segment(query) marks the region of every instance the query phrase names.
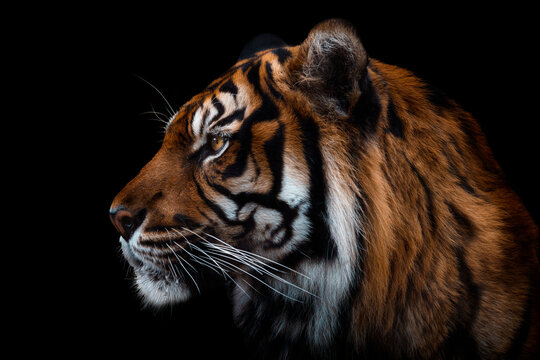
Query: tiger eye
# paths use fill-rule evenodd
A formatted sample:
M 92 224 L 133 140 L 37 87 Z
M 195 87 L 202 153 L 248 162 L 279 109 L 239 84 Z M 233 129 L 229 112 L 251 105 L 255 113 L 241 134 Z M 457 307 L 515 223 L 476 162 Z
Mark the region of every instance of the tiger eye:
M 225 140 L 223 136 L 217 135 L 215 135 L 211 137 L 210 141 L 210 145 L 213 151 L 217 151 L 221 149 L 224 145 L 225 144 Z

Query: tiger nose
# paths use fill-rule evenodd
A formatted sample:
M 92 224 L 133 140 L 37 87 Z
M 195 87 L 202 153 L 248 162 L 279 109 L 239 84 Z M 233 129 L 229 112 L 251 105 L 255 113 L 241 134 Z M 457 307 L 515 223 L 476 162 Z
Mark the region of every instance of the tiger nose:
M 125 240 L 129 240 L 138 227 L 142 224 L 146 215 L 146 209 L 141 210 L 134 214 L 129 210 L 122 206 L 115 208 L 110 210 L 110 217 L 111 221 L 117 230 Z

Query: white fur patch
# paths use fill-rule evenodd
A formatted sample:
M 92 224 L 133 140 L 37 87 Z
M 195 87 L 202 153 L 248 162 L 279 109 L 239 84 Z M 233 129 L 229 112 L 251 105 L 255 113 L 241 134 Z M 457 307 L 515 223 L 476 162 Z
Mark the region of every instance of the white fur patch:
M 359 234 L 364 234 L 362 224 L 359 220 L 362 218 L 357 201 L 357 195 L 354 189 L 350 186 L 348 181 L 342 175 L 343 170 L 338 167 L 337 162 L 325 161 L 327 186 L 328 190 L 327 195 L 327 211 L 328 217 L 327 222 L 338 250 L 338 257 L 343 268 L 343 276 L 350 281 L 355 267 L 358 260 L 358 253 L 357 244 Z
M 203 111 L 202 108 L 198 108 L 194 114 L 193 117 L 191 127 L 192 125 L 192 130 L 194 134 L 196 137 L 200 137 L 200 136 L 202 129 L 203 124 L 202 120 L 202 115 Z
M 135 269 L 136 277 L 136 284 L 139 291 L 147 303 L 158 307 L 186 301 L 192 296 L 191 291 L 186 284 L 178 279 L 169 279 L 165 278 L 161 279 L 156 279 L 154 273 L 156 270 L 144 266 L 141 268 Z

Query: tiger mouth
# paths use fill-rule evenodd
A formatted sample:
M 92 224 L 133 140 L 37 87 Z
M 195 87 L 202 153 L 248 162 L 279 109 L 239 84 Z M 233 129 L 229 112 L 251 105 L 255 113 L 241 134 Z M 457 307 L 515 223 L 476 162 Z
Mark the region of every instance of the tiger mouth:
M 149 262 L 159 267 L 163 265 L 163 262 L 170 258 L 174 261 L 178 260 L 174 256 L 175 253 L 181 253 L 183 249 L 189 241 L 186 237 L 180 238 L 176 238 L 168 236 L 141 236 L 135 242 L 134 240 L 135 245 L 131 244 L 132 242 L 127 241 L 121 237 L 120 240 L 123 253 L 130 265 L 136 268 Z
M 153 281 L 168 281 L 172 284 L 178 284 L 180 280 L 184 280 L 181 273 L 175 270 L 173 266 L 176 263 L 175 254 L 179 247 L 175 249 L 171 248 L 170 251 L 158 251 L 155 249 L 150 248 L 147 250 L 135 250 L 124 238 L 120 239 L 123 256 L 129 264 L 134 269 L 136 276 L 144 276 Z

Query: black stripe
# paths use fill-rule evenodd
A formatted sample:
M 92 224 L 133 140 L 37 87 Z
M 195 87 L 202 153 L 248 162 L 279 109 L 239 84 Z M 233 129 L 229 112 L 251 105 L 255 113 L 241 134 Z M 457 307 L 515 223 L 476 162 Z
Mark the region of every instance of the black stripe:
M 407 285 L 405 295 L 405 303 L 414 303 L 418 301 L 416 298 L 421 293 L 421 289 L 414 284 L 414 279 L 420 278 L 425 273 L 425 269 L 428 258 L 425 254 L 424 244 L 420 243 L 418 248 L 414 254 L 413 259 L 412 257 L 413 264 L 410 270 L 407 275 Z M 421 224 L 420 218 L 419 223 Z M 422 228 L 422 232 L 424 231 Z
M 298 208 L 292 208 L 284 201 L 277 198 L 275 194 L 271 191 L 267 193 L 252 193 L 242 192 L 235 194 L 231 193 L 227 188 L 219 184 L 209 182 L 207 178 L 207 184 L 222 195 L 235 202 L 239 210 L 243 208 L 247 203 L 252 203 L 260 205 L 265 208 L 276 210 L 281 214 L 283 219 L 281 224 L 275 232 L 285 228 L 285 235 L 278 244 L 269 243 L 265 245 L 268 247 L 282 246 L 289 240 L 292 235 L 292 224 L 298 215 Z M 244 221 L 235 221 L 236 225 L 243 225 L 243 232 L 236 237 L 239 239 L 249 242 L 249 239 L 244 238 L 254 229 L 254 224 L 253 213 Z M 249 244 L 241 246 L 249 250 Z
M 389 132 L 395 136 L 399 138 L 404 138 L 404 134 L 403 125 L 402 121 L 396 113 L 395 106 L 391 98 L 389 96 L 387 107 L 387 117 L 388 127 L 385 132 Z
M 378 82 L 382 84 L 384 89 L 386 90 L 388 86 L 388 84 L 384 76 L 381 72 L 379 68 L 376 67 L 375 63 L 372 62 L 371 59 L 368 59 L 368 64 L 366 68 L 367 70 L 371 70 L 376 74 L 378 75 L 378 79 L 377 77 Z
M 229 124 L 237 120 L 241 121 L 244 117 L 246 108 L 244 106 L 243 108 L 237 109 L 229 115 L 225 117 L 220 119 L 218 118 L 215 126 L 224 126 Z
M 162 198 L 163 196 L 163 195 L 162 191 L 157 191 L 152 197 L 147 205 L 148 206 L 154 202 Z
M 443 154 L 446 158 L 448 162 L 449 166 L 449 170 L 457 179 L 457 185 L 470 194 L 478 198 L 482 198 L 476 191 L 472 185 L 469 182 L 466 177 L 461 174 L 458 169 L 452 157 L 445 151 L 443 151 Z M 457 149 L 457 145 L 453 145 Z M 463 158 L 461 162 L 464 162 Z
M 375 133 L 377 128 L 381 112 L 381 105 L 379 97 L 375 88 L 372 83 L 372 81 L 366 69 L 363 74 L 360 83 L 361 95 L 351 112 L 352 124 L 367 134 Z
M 273 137 L 264 144 L 264 149 L 269 165 L 271 171 L 273 176 L 273 185 L 269 195 L 277 197 L 281 191 L 283 168 L 284 144 L 284 127 L 282 123 L 279 123 L 279 127 L 276 131 Z
M 181 144 L 185 146 L 191 143 L 191 142 L 184 133 L 180 132 L 177 132 L 178 139 L 180 143 Z
M 476 237 L 476 230 L 471 220 L 464 214 L 459 210 L 452 204 L 446 201 L 445 202 L 457 226 L 458 232 L 461 236 L 464 241 L 466 242 L 470 241 Z
M 465 140 L 472 154 L 478 158 L 484 170 L 489 173 L 500 176 L 501 174 L 501 170 L 497 162 L 493 157 L 487 145 L 483 144 L 485 140 L 481 129 L 474 119 L 463 116 L 458 119 L 460 128 L 465 135 Z
M 455 253 L 457 265 L 459 280 L 461 284 L 460 295 L 457 302 L 454 302 L 457 313 L 456 315 L 457 323 L 453 324 L 452 329 L 442 347 L 445 354 L 450 358 L 479 359 L 480 355 L 478 349 L 478 345 L 472 334 L 471 329 L 476 319 L 479 310 L 481 295 L 481 289 L 473 280 L 472 272 L 466 263 L 463 248 L 458 248 Z
M 395 154 L 394 149 L 388 142 L 387 137 L 380 138 L 380 147 L 384 150 L 384 154 L 385 158 L 384 167 L 381 167 L 384 175 L 392 189 L 397 194 L 401 193 L 403 189 L 400 185 L 396 183 L 394 178 L 391 176 L 395 176 L 401 172 L 401 167 L 398 169 L 395 168 L 400 164 L 397 164 L 397 158 Z M 392 151 L 392 153 L 389 152 Z
M 236 96 L 238 93 L 238 88 L 234 82 L 233 83 L 232 79 L 229 79 L 226 81 L 220 86 L 219 91 L 229 93 Z
M 260 57 L 255 57 L 248 60 L 244 63 L 232 69 L 235 70 L 238 68 L 241 69 L 244 74 L 251 69 L 254 63 Z
M 519 358 L 522 352 L 529 334 L 530 329 L 531 325 L 531 295 L 530 295 L 522 315 L 522 319 L 519 327 L 516 332 L 511 344 L 510 349 L 504 357 L 506 359 L 515 359 Z
M 253 111 L 248 117 L 244 119 L 242 126 L 238 132 L 234 135 L 234 139 L 241 145 L 236 157 L 236 161 L 225 169 L 222 176 L 224 180 L 233 177 L 237 177 L 243 174 L 247 165 L 248 156 L 251 151 L 252 141 L 252 134 L 251 129 L 253 125 L 258 122 L 273 120 L 279 118 L 279 111 L 277 107 L 267 94 L 263 91 L 259 82 L 261 77 L 259 75 L 261 63 L 259 61 L 250 68 L 247 75 L 247 78 L 253 86 L 255 90 L 261 97 L 262 101 L 260 107 Z
M 229 225 L 241 225 L 242 223 L 238 221 L 234 220 L 230 220 L 219 206 L 207 198 L 195 177 L 193 177 L 193 180 L 196 186 L 197 190 L 199 196 L 214 213 L 224 222 Z
M 228 189 L 222 185 L 208 181 L 207 178 L 207 184 L 222 195 L 235 202 L 240 210 L 246 203 L 253 203 L 261 205 L 266 208 L 277 210 L 283 214 L 291 212 L 291 209 L 286 202 L 275 197 L 272 192 L 266 193 L 254 193 L 242 192 L 234 194 Z M 236 224 L 242 224 L 242 221 L 236 221 Z
M 261 62 L 259 61 L 251 67 L 247 75 L 247 79 L 261 98 L 262 102 L 260 107 L 251 114 L 249 118 L 251 122 L 255 122 L 266 121 L 275 119 L 279 117 L 279 111 L 277 107 L 272 100 L 263 90 L 261 86 L 260 79 L 260 72 Z
M 258 179 L 261 173 L 261 168 L 253 152 L 251 152 L 251 158 L 253 162 L 255 169 L 255 176 L 252 180 L 254 183 Z
M 468 193 L 476 197 L 480 198 L 480 197 L 473 187 L 471 185 L 464 177 L 460 176 L 459 175 L 459 179 L 458 186 L 459 186 Z
M 441 114 L 441 110 L 455 107 L 455 103 L 440 89 L 431 84 L 424 84 L 424 88 L 427 93 L 427 97 L 428 101 L 432 103 L 436 107 L 437 113 Z
M 434 232 L 437 226 L 437 223 L 435 219 L 434 209 L 434 205 L 432 192 L 428 186 L 426 181 L 414 164 L 413 164 L 405 157 L 411 169 L 418 179 L 424 190 L 426 202 L 426 210 L 429 220 L 432 232 Z
M 260 90 L 260 71 L 261 61 L 256 61 L 249 69 L 246 74 L 247 79 L 251 85 L 253 85 L 256 90 Z
M 195 138 L 192 126 L 191 126 L 193 122 L 193 118 L 195 111 L 192 109 L 190 109 L 189 115 L 187 121 L 184 122 L 184 134 L 188 134 L 191 139 L 195 139 Z
M 310 183 L 309 193 L 310 205 L 307 215 L 312 226 L 309 236 L 310 241 L 306 243 L 306 247 L 301 250 L 313 257 L 318 257 L 330 260 L 334 258 L 337 254 L 337 247 L 330 231 L 327 221 L 329 217 L 327 211 L 327 188 L 322 155 L 320 151 L 319 144 L 320 133 L 317 125 L 313 119 L 309 118 L 305 118 L 297 114 L 301 128 L 304 157 L 305 158 L 309 169 Z M 293 259 L 291 255 L 289 262 L 301 260 L 299 258 Z
M 236 160 L 225 168 L 222 174 L 222 180 L 224 181 L 232 177 L 239 177 L 244 173 L 247 166 L 247 161 L 249 153 L 251 152 L 252 142 L 251 124 L 245 120 L 240 129 L 234 136 L 230 141 L 234 141 L 240 144 L 240 147 L 236 155 Z
M 197 211 L 202 217 L 206 219 L 207 223 L 211 225 L 208 226 L 216 226 L 216 222 L 212 219 L 209 216 L 206 212 L 199 208 L 198 207 Z M 208 232 L 207 230 L 206 232 Z
M 281 47 L 282 48 L 277 48 L 272 50 L 272 54 L 273 52 L 278 58 L 278 62 L 281 64 L 283 64 L 292 54 L 288 49 Z
M 465 260 L 464 249 L 460 247 L 456 252 L 456 258 L 458 267 L 459 275 L 459 279 L 461 283 L 464 287 L 465 292 L 464 294 L 466 299 L 465 304 L 467 311 L 462 312 L 467 314 L 469 318 L 469 322 L 472 324 L 476 318 L 479 309 L 481 292 L 479 287 L 473 280 L 472 273 Z
M 266 84 L 273 96 L 277 99 L 281 99 L 282 97 L 281 93 L 276 90 L 275 85 L 274 87 L 275 83 L 273 76 L 273 71 L 270 63 L 268 61 L 266 64 L 266 71 L 267 75 Z
M 192 218 L 183 214 L 178 213 L 173 216 L 173 220 L 178 223 L 185 227 L 196 228 L 199 224 Z
M 216 110 L 217 111 L 215 115 L 210 119 L 208 119 L 209 114 L 210 110 L 209 108 L 206 108 L 202 116 L 203 122 L 201 126 L 203 129 L 211 124 L 217 120 L 219 120 L 225 111 L 225 109 L 223 105 L 219 99 L 218 100 L 214 94 L 211 99 L 211 106 L 213 106 Z

